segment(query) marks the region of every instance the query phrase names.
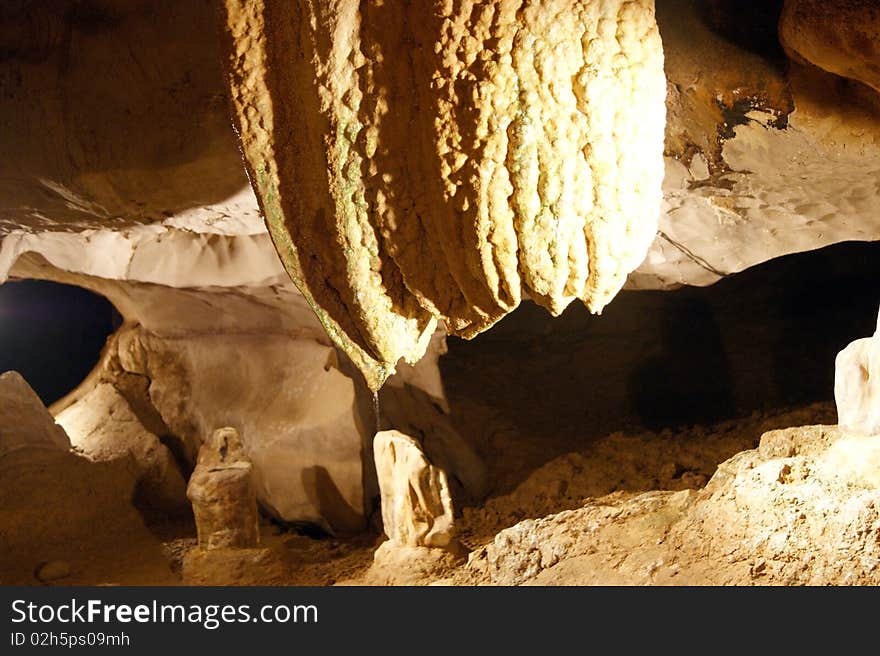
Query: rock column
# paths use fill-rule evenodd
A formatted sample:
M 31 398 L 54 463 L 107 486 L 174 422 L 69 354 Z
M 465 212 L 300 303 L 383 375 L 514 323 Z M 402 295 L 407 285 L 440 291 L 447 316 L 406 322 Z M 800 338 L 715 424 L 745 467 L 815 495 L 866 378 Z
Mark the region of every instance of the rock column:
M 188 484 L 187 495 L 192 503 L 197 526 L 199 546 L 203 549 L 238 548 L 255 547 L 259 541 L 258 519 L 255 487 L 252 476 L 252 465 L 245 455 L 237 429 L 227 427 L 217 429 L 200 449 L 197 464 Z

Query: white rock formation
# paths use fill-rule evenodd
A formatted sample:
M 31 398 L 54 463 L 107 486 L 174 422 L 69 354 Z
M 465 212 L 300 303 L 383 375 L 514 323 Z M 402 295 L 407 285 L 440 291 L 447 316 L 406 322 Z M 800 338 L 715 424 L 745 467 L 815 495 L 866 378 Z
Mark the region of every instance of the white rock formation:
M 22 448 L 44 448 L 61 451 L 70 450 L 70 440 L 62 427 L 57 424 L 34 391 L 18 372 L 10 371 L 0 375 L 0 457 Z
M 835 361 L 835 378 L 834 391 L 838 414 L 839 426 L 844 433 L 856 436 L 880 436 L 880 317 L 878 317 L 878 328 L 873 336 L 856 340 L 851 343 L 838 354 Z
M 159 437 L 145 428 L 126 400 L 113 385 L 101 382 L 76 402 L 58 414 L 56 420 L 70 436 L 71 444 L 82 454 L 94 461 L 110 461 L 121 460 L 131 467 L 137 482 L 136 501 L 140 505 L 161 511 L 177 514 L 188 507 L 186 499 L 186 484 L 170 450 L 160 442 Z
M 381 496 L 381 505 L 384 530 L 391 543 L 406 547 L 445 547 L 451 544 L 453 536 L 453 508 L 446 473 L 430 463 L 416 440 L 396 430 L 378 432 L 374 439 L 374 454 Z

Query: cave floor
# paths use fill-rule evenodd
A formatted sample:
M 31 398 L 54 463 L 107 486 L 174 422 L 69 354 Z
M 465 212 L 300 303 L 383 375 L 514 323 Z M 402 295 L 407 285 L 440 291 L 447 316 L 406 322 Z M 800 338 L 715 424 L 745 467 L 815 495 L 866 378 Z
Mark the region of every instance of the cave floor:
M 169 563 L 170 579 L 182 584 L 297 585 L 477 584 L 522 583 L 516 576 L 508 579 L 479 561 L 489 558 L 501 532 L 539 525 L 591 508 L 610 508 L 676 498 L 675 493 L 688 495 L 705 487 L 721 463 L 741 452 L 756 448 L 762 435 L 777 428 L 835 423 L 836 413 L 832 403 L 818 403 L 798 408 L 770 411 L 706 426 L 696 426 L 652 432 L 614 432 L 547 461 L 546 453 L 523 448 L 517 432 L 500 430 L 493 432 L 493 450 L 518 453 L 520 471 L 512 472 L 507 480 L 521 482 L 495 490 L 480 506 L 463 508 L 456 529 L 465 551 L 456 558 L 426 552 L 392 556 L 377 550 L 385 539 L 376 529 L 352 538 L 311 537 L 266 521 L 262 526 L 261 549 L 225 551 L 197 557 L 195 526 L 187 522 L 156 524 L 150 528 L 160 540 Z M 606 575 L 615 568 L 614 562 L 590 562 L 569 575 L 555 572 L 552 584 L 595 582 L 633 582 Z M 613 513 L 604 519 L 590 520 L 615 524 L 622 515 Z M 606 574 L 597 579 L 585 574 L 584 568 Z M 752 582 L 748 572 L 732 583 Z M 681 576 L 679 583 L 695 582 Z M 124 574 L 115 583 L 126 584 Z M 651 545 L 629 545 L 634 549 Z

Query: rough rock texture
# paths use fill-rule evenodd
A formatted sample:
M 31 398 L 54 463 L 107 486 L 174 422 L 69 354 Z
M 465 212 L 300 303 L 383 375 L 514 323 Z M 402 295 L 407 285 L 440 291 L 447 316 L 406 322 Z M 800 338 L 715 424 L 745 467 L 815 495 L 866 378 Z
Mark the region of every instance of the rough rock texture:
M 381 498 L 382 517 L 385 533 L 394 545 L 408 547 L 446 547 L 452 542 L 453 534 L 454 513 L 446 473 L 430 463 L 416 440 L 395 430 L 378 432 L 374 439 L 374 455 Z
M 835 380 L 834 391 L 841 430 L 848 434 L 864 436 L 880 436 L 880 317 L 878 317 L 878 329 L 872 337 L 855 340 L 838 354 L 835 363 Z
M 76 402 L 57 415 L 56 420 L 70 437 L 71 443 L 78 452 L 94 461 L 110 461 L 121 460 L 130 466 L 137 481 L 134 501 L 140 507 L 178 515 L 188 510 L 189 505 L 186 499 L 186 484 L 171 451 L 159 441 L 159 437 L 145 428 L 123 395 L 110 383 L 101 383 Z
M 40 399 L 18 372 L 10 371 L 0 375 L 0 457 L 23 447 L 68 451 L 70 447 L 70 440 L 64 429 L 58 425 L 43 405 Z
M 247 548 L 256 546 L 259 540 L 259 527 L 255 488 L 253 482 L 253 466 L 246 458 L 238 432 L 232 427 L 216 429 L 201 447 L 197 464 L 189 480 L 186 493 L 193 505 L 198 535 L 199 547 L 206 550 L 224 548 Z
M 410 363 L 422 356 L 436 317 L 453 333 L 471 337 L 487 328 L 518 305 L 523 291 L 556 314 L 578 297 L 597 313 L 610 301 L 642 258 L 654 235 L 660 193 L 664 102 L 663 54 L 651 0 L 598 2 L 518 1 L 395 4 L 378 2 L 285 3 L 229 1 L 225 3 L 229 82 L 248 168 L 275 244 L 292 278 L 314 306 L 331 337 L 363 371 L 371 388 L 377 389 L 402 357 Z M 291 61 L 289 51 L 301 52 L 303 57 Z
M 421 546 L 403 546 L 389 540 L 380 544 L 373 555 L 373 562 L 361 581 L 342 581 L 340 585 L 363 584 L 375 586 L 382 585 L 417 585 L 434 580 L 442 580 L 449 570 L 464 564 L 466 553 L 457 545 L 453 544 L 451 548 L 440 549 Z
M 756 449 L 742 452 L 721 464 L 707 486 L 699 491 L 630 493 L 620 492 L 587 501 L 583 507 L 520 523 L 499 533 L 488 546 L 473 553 L 462 579 L 500 584 L 712 584 L 872 584 L 880 582 L 880 477 L 857 477 L 844 463 L 859 463 L 867 454 L 876 465 L 878 448 L 873 442 L 842 437 L 835 426 L 809 426 L 767 432 Z
M 183 460 L 193 462 L 201 434 L 230 422 L 210 393 L 180 406 L 170 392 L 180 371 L 201 383 L 206 376 L 175 365 L 178 361 L 221 370 L 206 354 L 210 340 L 233 339 L 243 362 L 252 348 L 255 363 L 290 357 L 296 339 L 327 348 L 332 344 L 280 264 L 244 172 L 226 107 L 227 84 L 219 63 L 232 48 L 217 45 L 212 3 L 130 0 L 73 3 L 35 3 L 13 0 L 0 5 L 0 92 L 5 100 L 0 111 L 0 196 L 0 277 L 39 277 L 88 287 L 108 296 L 156 352 L 144 351 L 157 379 L 118 367 L 112 380 L 143 424 L 156 435 L 171 433 L 162 413 L 174 424 Z M 659 233 L 645 261 L 628 280 L 637 289 L 707 283 L 766 259 L 835 242 L 880 237 L 878 94 L 868 87 L 758 49 L 712 24 L 705 7 L 737 4 L 689 0 L 657 0 L 657 17 L 667 63 L 666 175 Z M 363 60 L 320 71 L 325 80 L 347 84 L 337 72 L 359 77 L 348 89 L 382 91 L 338 100 L 325 93 L 313 104 L 268 103 L 278 117 L 273 143 L 288 143 L 287 135 L 326 134 L 300 122 L 299 116 L 327 116 L 357 103 L 353 149 L 368 170 L 349 172 L 363 189 L 363 203 L 382 225 L 371 237 L 385 248 L 380 274 L 392 278 L 388 288 L 421 295 L 416 311 L 445 291 L 470 294 L 463 306 L 437 306 L 442 315 L 466 310 L 487 317 L 519 289 L 477 284 L 496 263 L 475 247 L 462 258 L 449 246 L 486 228 L 486 207 L 494 211 L 499 180 L 511 168 L 494 157 L 505 134 L 489 133 L 496 116 L 508 120 L 507 106 L 483 110 L 504 95 L 502 82 L 525 63 L 502 58 L 507 42 L 484 46 L 498 61 L 476 59 L 455 84 L 431 89 L 429 77 L 401 80 L 397 49 L 404 16 L 397 3 L 364 3 L 357 26 L 340 20 L 341 31 L 356 36 Z M 288 435 L 267 446 L 280 432 L 247 416 L 260 430 L 247 430 L 244 439 L 266 453 L 266 482 L 259 495 L 266 508 L 286 506 L 281 519 L 329 522 L 317 508 L 355 507 L 313 502 L 297 476 L 282 476 L 290 461 L 272 456 L 288 449 Z M 449 107 L 449 124 L 412 127 L 423 137 L 404 141 L 404 130 L 390 129 L 415 117 L 412 103 L 393 102 L 407 84 L 419 84 L 418 103 Z M 424 174 L 423 140 L 484 134 L 482 142 L 462 144 L 467 160 L 456 168 L 454 143 L 432 166 L 455 169 L 450 175 Z M 325 160 L 301 174 L 315 177 L 315 186 L 279 190 L 283 206 L 326 201 Z M 315 466 L 340 473 L 334 489 L 354 489 L 355 460 L 339 466 L 314 442 Z M 275 390 L 278 382 L 260 373 L 263 366 L 239 369 L 229 387 Z M 405 43 L 420 73 L 433 66 L 447 75 L 460 63 L 457 52 L 442 61 L 429 49 L 417 53 Z M 451 180 L 469 207 L 453 205 L 455 222 L 438 224 L 435 218 L 448 207 L 442 180 Z M 481 38 L 502 23 L 464 19 L 448 35 Z M 749 34 L 757 15 L 735 10 L 724 20 Z M 506 221 L 522 198 L 503 194 L 496 213 Z M 284 77 L 269 81 L 269 99 L 297 85 Z M 301 217 L 303 226 L 329 225 L 339 213 Z M 417 377 L 437 399 L 437 368 Z M 285 52 L 289 42 L 253 43 L 257 59 L 270 47 Z M 311 80 L 321 62 L 328 49 L 301 64 Z M 553 288 L 560 278 L 538 276 L 530 293 Z M 522 99 L 550 125 L 540 89 L 537 101 Z M 522 54 L 546 55 L 540 47 L 555 38 L 550 31 Z M 442 237 L 403 242 L 422 228 Z M 564 94 L 549 104 L 559 108 L 571 101 L 564 85 L 554 85 Z M 535 11 L 523 18 L 537 30 L 546 14 Z M 415 225 L 404 208 L 429 208 Z M 447 276 L 448 287 L 429 289 L 435 274 Z M 361 438 L 372 435 L 374 422 L 369 408 Z M 354 457 L 358 445 L 351 434 L 344 451 Z M 315 356 L 309 370 L 317 377 L 324 362 Z M 293 153 L 281 163 L 294 168 L 301 153 Z M 462 39 L 462 54 L 474 54 L 473 42 Z M 344 208 L 352 206 L 340 188 L 333 188 Z M 505 233 L 479 235 L 498 245 Z M 422 264 L 436 261 L 447 265 L 439 272 Z M 291 417 L 279 413 L 274 419 L 291 426 Z M 472 116 L 458 111 L 463 106 L 481 110 Z M 513 225 L 517 248 L 522 225 Z M 327 152 L 319 142 L 308 153 Z M 152 404 L 153 386 L 162 412 Z
M 52 407 L 58 413 L 87 394 L 96 383 L 107 382 L 121 389 L 143 424 L 173 447 L 179 461 L 194 464 L 202 438 L 219 425 L 237 426 L 254 465 L 260 503 L 280 520 L 317 523 L 332 532 L 347 534 L 364 527 L 365 486 L 370 493 L 375 486 L 364 475 L 369 446 L 376 424 L 372 400 L 359 375 L 338 358 L 319 322 L 280 268 L 269 279 L 255 256 L 272 254 L 238 247 L 219 258 L 205 252 L 195 266 L 196 276 L 175 278 L 173 247 L 159 284 L 65 272 L 34 253 L 21 254 L 14 267 L 18 276 L 76 284 L 106 295 L 126 317 L 126 323 L 109 343 L 102 362 L 78 390 Z M 436 360 L 446 348 L 442 332 L 433 335 L 426 358 L 414 366 L 405 366 L 388 382 L 396 398 L 417 425 L 419 413 L 442 423 L 436 415 L 446 402 Z M 74 261 L 78 234 L 57 242 L 56 254 L 68 261 Z M 89 267 L 90 257 L 100 260 L 99 252 L 81 251 L 80 266 Z M 198 280 L 215 279 L 217 286 L 200 287 Z M 280 386 L 280 379 L 295 383 Z
M 789 54 L 832 73 L 863 82 L 880 93 L 880 8 L 874 0 L 786 0 L 779 24 L 780 39 Z

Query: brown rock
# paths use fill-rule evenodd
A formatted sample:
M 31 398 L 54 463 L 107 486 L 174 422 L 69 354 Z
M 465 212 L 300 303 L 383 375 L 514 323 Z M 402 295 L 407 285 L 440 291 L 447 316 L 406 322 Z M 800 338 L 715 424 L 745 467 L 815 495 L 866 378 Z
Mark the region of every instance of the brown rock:
M 880 92 L 880 8 L 875 0 L 786 0 L 779 24 L 780 39 L 787 52 L 794 58 L 808 62 L 832 73 L 862 82 Z
M 198 462 L 188 484 L 187 495 L 193 505 L 200 547 L 207 550 L 232 547 L 253 547 L 259 543 L 259 533 L 256 494 L 252 478 L 252 464 L 246 459 L 238 433 L 235 428 L 218 428 L 200 449 Z

